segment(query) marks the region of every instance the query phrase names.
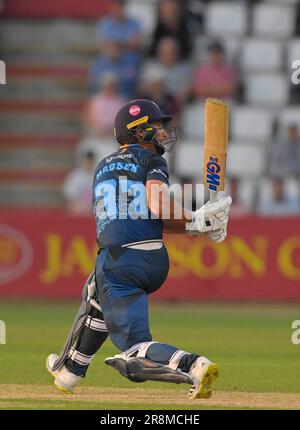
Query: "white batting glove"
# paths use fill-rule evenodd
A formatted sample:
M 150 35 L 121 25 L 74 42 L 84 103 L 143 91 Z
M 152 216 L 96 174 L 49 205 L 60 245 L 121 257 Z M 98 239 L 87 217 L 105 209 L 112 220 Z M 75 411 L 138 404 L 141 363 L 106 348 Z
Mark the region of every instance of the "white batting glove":
M 208 238 L 212 241 L 216 243 L 219 243 L 224 241 L 227 235 L 227 227 L 229 218 L 228 215 L 229 211 L 230 207 L 229 208 L 226 215 L 219 219 L 221 226 L 221 228 L 217 230 L 213 231 L 207 233 Z
M 224 241 L 227 235 L 227 226 L 223 228 L 215 231 L 209 232 L 207 233 L 207 237 L 212 241 L 216 243 L 219 243 Z
M 210 232 L 217 231 L 220 233 L 220 230 L 227 226 L 228 220 L 228 215 L 232 201 L 231 197 L 229 196 L 218 201 L 213 203 L 208 202 L 199 209 L 193 212 L 193 218 L 191 222 L 186 224 L 186 232 L 191 235 L 197 235 Z

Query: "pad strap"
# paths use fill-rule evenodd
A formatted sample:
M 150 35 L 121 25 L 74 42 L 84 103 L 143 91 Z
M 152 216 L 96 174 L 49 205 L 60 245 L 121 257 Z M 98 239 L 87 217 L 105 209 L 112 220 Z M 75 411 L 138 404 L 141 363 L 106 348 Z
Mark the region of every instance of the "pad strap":
M 68 357 L 72 359 L 71 360 L 81 365 L 89 365 L 89 364 L 92 360 L 94 357 L 94 355 L 90 356 L 80 353 L 80 352 L 73 348 L 71 348 L 68 354 Z
M 170 359 L 169 364 L 168 366 L 172 369 L 176 370 L 178 367 L 181 360 L 183 356 L 189 354 L 188 352 L 181 350 L 177 350 L 172 356 Z
M 104 320 L 98 319 L 99 318 L 94 318 L 90 316 L 88 316 L 86 321 L 85 324 L 85 325 L 93 330 L 102 332 L 106 332 L 108 331 L 105 323 Z

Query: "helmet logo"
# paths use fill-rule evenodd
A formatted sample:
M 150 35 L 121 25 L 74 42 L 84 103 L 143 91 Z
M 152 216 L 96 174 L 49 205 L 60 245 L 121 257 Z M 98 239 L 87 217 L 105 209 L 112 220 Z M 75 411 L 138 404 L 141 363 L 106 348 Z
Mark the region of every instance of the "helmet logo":
M 129 112 L 132 116 L 136 116 L 139 115 L 139 114 L 141 110 L 141 109 L 138 105 L 134 105 L 130 107 Z

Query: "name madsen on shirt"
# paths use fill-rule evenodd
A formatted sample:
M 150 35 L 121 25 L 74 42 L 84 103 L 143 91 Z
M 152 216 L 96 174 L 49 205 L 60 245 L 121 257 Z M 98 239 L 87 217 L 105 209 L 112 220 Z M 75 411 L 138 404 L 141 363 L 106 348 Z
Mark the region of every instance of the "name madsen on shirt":
M 116 170 L 117 171 L 125 171 L 133 173 L 137 173 L 138 167 L 135 163 L 133 163 L 114 162 L 107 165 L 105 166 L 101 169 L 100 169 L 96 175 L 97 180 L 105 173 L 111 172 Z

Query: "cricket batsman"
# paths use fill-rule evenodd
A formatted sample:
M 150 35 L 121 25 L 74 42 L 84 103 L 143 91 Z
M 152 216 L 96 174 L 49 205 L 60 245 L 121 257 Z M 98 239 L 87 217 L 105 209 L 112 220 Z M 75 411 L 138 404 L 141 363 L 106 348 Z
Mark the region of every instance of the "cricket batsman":
M 184 209 L 182 219 L 176 219 L 175 214 L 179 204 L 170 197 L 167 163 L 162 156 L 166 151 L 170 151 L 177 139 L 177 127 L 167 125 L 171 117 L 164 114 L 155 102 L 145 99 L 129 101 L 115 116 L 115 135 L 120 147 L 117 151 L 102 160 L 95 171 L 93 186 L 93 206 L 99 250 L 94 271 L 89 277 L 83 289 L 81 305 L 66 343 L 60 355 L 52 354 L 47 357 L 46 367 L 55 379 L 54 384 L 62 391 L 72 393 L 86 372 L 95 354 L 109 336 L 121 353 L 106 359 L 105 363 L 133 382 L 141 382 L 149 380 L 191 384 L 189 398 L 209 398 L 212 394 L 212 386 L 219 374 L 219 365 L 199 353 L 191 353 L 171 345 L 152 340 L 148 317 L 148 295 L 158 290 L 167 278 L 169 267 L 168 254 L 163 242 L 163 231 L 201 236 L 206 235 L 211 241 L 220 242 L 225 239 L 227 232 L 228 215 L 231 203 L 230 196 L 213 203 L 209 202 L 194 212 Z

